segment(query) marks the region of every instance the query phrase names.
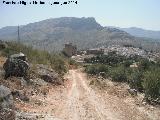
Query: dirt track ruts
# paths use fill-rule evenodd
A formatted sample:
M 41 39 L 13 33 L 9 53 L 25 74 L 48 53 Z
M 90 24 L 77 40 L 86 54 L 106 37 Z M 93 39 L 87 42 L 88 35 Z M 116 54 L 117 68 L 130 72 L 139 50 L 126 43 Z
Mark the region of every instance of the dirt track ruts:
M 87 80 L 87 75 L 84 73 L 79 69 L 73 69 L 75 70 L 70 70 L 68 74 L 65 75 L 65 79 L 66 79 L 64 87 L 61 87 L 51 88 L 47 96 L 43 97 L 44 96 L 33 96 L 32 100 L 33 99 L 42 101 L 44 104 L 35 107 L 29 104 L 25 105 L 24 106 L 24 110 L 22 106 L 20 107 L 23 111 L 44 114 L 44 113 L 49 114 L 55 117 L 56 118 L 63 120 L 158 120 L 158 114 L 151 111 L 150 113 L 141 108 L 134 104 L 134 102 L 129 102 L 125 99 L 122 99 L 118 97 L 111 94 L 109 94 L 107 90 L 102 92 L 96 89 L 92 89 L 88 84 L 89 80 Z M 114 90 L 114 85 L 113 88 Z
M 119 97 L 112 96 L 107 94 L 107 92 L 104 94 L 99 93 L 92 89 L 92 87 L 91 89 L 87 83 L 87 78 L 85 73 L 83 73 L 79 70 L 70 70 L 68 76 L 67 74 L 67 79 L 71 81 L 72 81 L 72 85 L 67 95 L 67 99 L 65 103 L 58 109 L 59 113 L 58 112 L 57 117 L 68 120 L 89 120 L 87 119 L 94 120 L 145 120 L 149 119 L 147 115 L 141 112 L 137 109 L 136 110 L 136 106 L 131 106 L 118 98 Z

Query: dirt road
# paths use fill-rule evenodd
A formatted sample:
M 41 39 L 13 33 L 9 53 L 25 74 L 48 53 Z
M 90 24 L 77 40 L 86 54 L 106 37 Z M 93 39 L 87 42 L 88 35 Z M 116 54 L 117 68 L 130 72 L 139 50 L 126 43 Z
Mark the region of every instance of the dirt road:
M 65 119 L 80 120 L 84 120 L 93 119 L 104 120 L 111 119 L 111 118 L 116 120 L 115 116 L 111 113 L 114 111 L 110 111 L 105 108 L 105 106 L 104 101 L 100 100 L 100 96 L 98 96 L 91 88 L 90 89 L 86 83 L 86 80 L 82 73 L 78 71 L 72 70 L 71 70 L 68 76 L 68 79 L 72 80 L 72 86 L 67 95 L 68 98 L 65 104 L 60 107 L 59 111 L 59 116 L 63 116 L 61 117 Z
M 93 89 L 88 85 L 88 81 L 85 73 L 82 73 L 81 70 L 77 69 L 78 70 L 70 70 L 68 74 L 65 77 L 67 80 L 65 87 L 53 89 L 51 89 L 49 93 L 46 97 L 40 96 L 33 96 L 33 100 L 37 100 L 37 99 L 43 103 L 43 104 L 38 106 L 34 106 L 27 104 L 25 105 L 23 110 L 27 112 L 41 113 L 45 114 L 44 113 L 52 115 L 56 118 L 63 120 L 153 120 L 158 120 L 158 118 L 160 114 L 158 111 L 158 113 L 153 111 L 146 111 L 145 108 L 141 107 L 136 107 L 138 106 L 133 103 L 135 102 L 128 102 L 129 100 L 132 101 L 132 99 L 127 100 L 123 99 L 120 99 L 119 97 L 111 95 L 107 91 L 103 92 Z

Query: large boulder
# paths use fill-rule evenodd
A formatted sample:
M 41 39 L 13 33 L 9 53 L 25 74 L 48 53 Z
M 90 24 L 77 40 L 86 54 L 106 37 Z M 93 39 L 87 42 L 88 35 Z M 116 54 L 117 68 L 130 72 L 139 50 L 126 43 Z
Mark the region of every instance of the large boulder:
M 26 60 L 26 56 L 25 58 L 24 54 L 20 53 L 21 54 L 15 54 L 10 56 L 6 61 L 3 66 L 3 67 L 5 71 L 5 79 L 6 79 L 11 76 L 21 77 L 25 77 L 27 76 L 27 72 L 29 68 L 29 65 L 27 61 Z
M 15 115 L 14 106 L 13 97 L 11 93 L 10 89 L 2 85 L 0 85 L 0 120 L 15 120 Z

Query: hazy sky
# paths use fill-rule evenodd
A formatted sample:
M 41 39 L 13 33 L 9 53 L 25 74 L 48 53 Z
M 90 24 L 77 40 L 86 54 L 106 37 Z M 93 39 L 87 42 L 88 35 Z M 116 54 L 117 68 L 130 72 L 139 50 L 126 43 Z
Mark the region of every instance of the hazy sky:
M 160 30 L 160 0 L 77 0 L 79 4 L 59 5 L 52 5 L 52 6 L 48 4 L 46 5 L 26 5 L 28 6 L 20 5 L 9 5 L 3 4 L 4 0 L 0 0 L 0 28 L 6 26 L 24 25 L 30 23 L 36 22 L 50 18 L 65 17 L 95 17 L 95 18 L 101 25 L 106 26 L 128 27 L 139 27 L 147 29 L 156 30 Z M 48 1 L 52 2 L 53 1 L 57 1 L 61 2 L 66 0 L 41 0 L 42 1 Z M 32 0 L 22 0 L 25 1 L 34 1 Z M 12 0 L 15 1 L 21 1 L 19 0 Z M 5 0 L 8 1 L 13 1 L 11 0 Z

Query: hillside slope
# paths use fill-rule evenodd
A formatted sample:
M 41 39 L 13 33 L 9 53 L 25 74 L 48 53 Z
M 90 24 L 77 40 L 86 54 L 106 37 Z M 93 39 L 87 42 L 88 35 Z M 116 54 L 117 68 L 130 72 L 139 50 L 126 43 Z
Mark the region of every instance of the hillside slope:
M 97 23 L 95 19 L 91 17 L 88 18 L 62 17 L 61 18 L 49 19 L 34 23 L 32 23 L 22 26 L 20 26 L 20 38 L 24 43 L 32 45 L 37 48 L 44 49 L 50 51 L 58 51 L 63 49 L 65 43 L 72 42 L 72 43 L 77 45 L 79 49 L 85 49 L 98 47 L 107 46 L 111 44 L 121 44 L 119 45 L 126 44 L 131 44 L 137 47 L 143 47 L 147 46 L 147 50 L 149 45 L 150 49 L 155 48 L 153 43 L 149 43 L 149 44 L 140 39 L 137 38 L 121 30 L 114 28 L 112 28 L 104 27 Z M 5 40 L 17 40 L 17 27 L 7 27 L 0 29 L 0 39 Z
M 132 27 L 130 28 L 118 28 L 120 29 L 127 32 L 128 33 L 134 36 L 141 37 L 149 38 L 156 39 L 160 40 L 160 31 L 147 30 L 140 28 Z

